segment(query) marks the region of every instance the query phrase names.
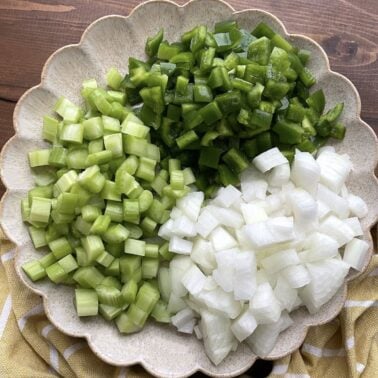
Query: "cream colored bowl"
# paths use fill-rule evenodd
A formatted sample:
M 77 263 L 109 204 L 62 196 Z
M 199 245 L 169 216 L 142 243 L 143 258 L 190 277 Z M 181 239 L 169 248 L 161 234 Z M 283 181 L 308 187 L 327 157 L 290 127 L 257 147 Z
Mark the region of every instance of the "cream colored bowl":
M 363 221 L 365 237 L 372 247 L 370 229 L 377 219 L 378 211 L 378 187 L 374 172 L 377 161 L 377 139 L 371 128 L 360 119 L 360 98 L 352 83 L 341 75 L 331 71 L 326 55 L 319 45 L 305 36 L 288 34 L 280 21 L 269 13 L 254 9 L 236 12 L 225 3 L 217 0 L 191 1 L 182 7 L 167 1 L 147 2 L 137 7 L 128 17 L 118 16 L 106 16 L 96 21 L 87 28 L 79 44 L 66 46 L 54 53 L 45 64 L 42 74 L 41 84 L 27 91 L 19 101 L 14 112 L 14 126 L 16 134 L 3 148 L 1 159 L 1 176 L 8 190 L 2 200 L 1 213 L 1 223 L 7 235 L 17 246 L 16 268 L 25 285 L 43 297 L 46 314 L 54 325 L 63 332 L 72 336 L 85 337 L 94 353 L 110 364 L 121 365 L 142 364 L 150 373 L 166 377 L 179 377 L 189 375 L 199 370 L 214 376 L 235 376 L 247 370 L 257 358 L 247 346 L 243 345 L 218 366 L 214 366 L 206 356 L 202 344 L 193 336 L 180 335 L 171 327 L 149 323 L 140 333 L 127 336 L 120 334 L 114 325 L 99 317 L 81 320 L 77 317 L 73 303 L 73 288 L 57 286 L 46 280 L 33 284 L 23 273 L 20 268 L 23 263 L 39 256 L 33 247 L 26 228 L 21 220 L 20 201 L 34 184 L 28 165 L 27 152 L 45 146 L 41 138 L 42 116 L 52 112 L 53 105 L 59 96 L 63 95 L 77 103 L 81 103 L 80 86 L 84 79 L 95 78 L 100 84 L 104 84 L 104 75 L 108 68 L 115 66 L 124 74 L 129 56 L 144 58 L 144 45 L 146 38 L 164 26 L 166 38 L 174 42 L 183 32 L 199 24 L 213 25 L 220 20 L 235 19 L 245 29 L 252 30 L 257 23 L 264 21 L 278 32 L 286 36 L 295 46 L 310 50 L 312 54 L 309 66 L 316 76 L 318 82 L 316 86 L 324 88 L 329 108 L 341 100 L 346 104 L 342 117 L 348 129 L 344 142 L 335 144 L 337 151 L 349 153 L 355 168 L 349 182 L 349 188 L 364 199 L 369 207 L 369 214 Z M 267 359 L 276 359 L 292 352 L 300 346 L 304 339 L 309 326 L 322 324 L 335 317 L 342 308 L 346 295 L 346 282 L 333 298 L 315 315 L 309 315 L 304 309 L 293 313 L 294 325 L 282 334 Z M 353 272 L 348 275 L 347 281 L 356 277 L 359 273 Z M 365 263 L 365 269 L 370 259 L 370 254 Z

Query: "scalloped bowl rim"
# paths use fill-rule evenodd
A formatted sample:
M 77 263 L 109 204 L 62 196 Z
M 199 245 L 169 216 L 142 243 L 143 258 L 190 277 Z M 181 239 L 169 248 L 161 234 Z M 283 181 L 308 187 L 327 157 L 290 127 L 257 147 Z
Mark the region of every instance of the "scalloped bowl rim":
M 52 60 L 62 51 L 71 47 L 81 47 L 88 33 L 98 24 L 108 19 L 117 18 L 128 19 L 140 8 L 149 3 L 167 3 L 179 8 L 183 8 L 192 3 L 199 3 L 201 0 L 190 0 L 181 6 L 170 0 L 152 0 L 143 2 L 138 5 L 126 16 L 114 14 L 104 16 L 97 19 L 90 24 L 84 31 L 78 43 L 63 46 L 50 55 L 42 67 L 41 80 L 39 84 L 28 89 L 20 98 L 15 107 L 13 117 L 13 126 L 15 133 L 4 145 L 0 154 L 0 177 L 3 178 L 3 169 L 4 155 L 8 147 L 14 140 L 18 138 L 19 128 L 17 120 L 20 108 L 25 98 L 38 88 L 43 88 L 44 81 L 47 75 L 46 72 Z M 372 138 L 374 139 L 376 150 L 378 153 L 378 140 L 376 135 L 369 125 L 361 119 L 361 99 L 357 90 L 352 82 L 343 75 L 331 70 L 328 57 L 322 47 L 314 40 L 304 35 L 293 33 L 288 33 L 285 26 L 278 17 L 271 13 L 257 8 L 249 8 L 237 11 L 229 4 L 222 0 L 214 0 L 226 6 L 233 15 L 251 12 L 258 12 L 265 15 L 271 19 L 281 27 L 287 37 L 297 37 L 308 41 L 317 47 L 318 51 L 322 54 L 326 65 L 327 72 L 344 80 L 353 91 L 357 102 L 356 116 L 358 121 L 365 127 L 369 129 Z M 79 335 L 66 330 L 51 316 L 47 305 L 48 299 L 45 292 L 35 287 L 31 286 L 19 269 L 16 269 L 17 274 L 26 287 L 35 293 L 43 297 L 43 306 L 47 316 L 57 329 L 70 336 L 77 337 L 82 337 L 86 339 L 93 353 L 106 362 L 112 365 L 119 366 L 126 366 L 123 364 L 116 363 L 106 356 L 100 354 L 92 345 L 91 334 L 86 333 Z M 309 327 L 323 324 L 328 322 L 338 315 L 342 307 L 335 313 L 330 315 L 327 319 L 313 324 L 309 323 L 302 325 L 302 331 L 295 348 L 279 356 L 265 357 L 268 360 L 274 360 L 285 356 L 291 353 L 301 345 L 308 331 Z M 352 278 L 346 277 L 343 286 L 339 289 L 343 289 L 343 299 L 342 303 L 344 303 L 346 298 L 346 283 L 356 278 L 365 272 L 372 255 L 372 251 L 370 251 L 369 258 L 365 265 L 365 270 L 360 272 L 355 272 Z M 6 186 L 6 191 L 0 201 L 0 224 L 4 227 L 3 212 L 4 204 L 8 195 L 11 191 Z M 138 358 L 126 365 L 141 364 L 148 371 L 153 374 L 158 374 L 152 367 L 145 363 L 144 358 Z M 258 357 L 251 352 L 251 360 L 249 364 L 236 371 L 231 372 L 232 376 L 243 373 L 253 364 Z M 3 227 L 5 235 L 15 244 L 16 260 L 20 252 L 20 247 L 10 233 Z M 378 218 L 378 214 L 375 214 L 374 220 L 365 231 L 370 243 L 372 240 L 371 230 Z M 196 364 L 190 372 L 185 372 L 183 376 L 189 375 L 199 371 L 207 373 L 206 369 Z M 378 162 L 378 154 L 375 153 L 374 167 L 376 167 Z M 376 186 L 378 181 L 373 171 L 369 173 L 373 175 Z M 221 374 L 215 376 L 230 376 L 230 374 Z

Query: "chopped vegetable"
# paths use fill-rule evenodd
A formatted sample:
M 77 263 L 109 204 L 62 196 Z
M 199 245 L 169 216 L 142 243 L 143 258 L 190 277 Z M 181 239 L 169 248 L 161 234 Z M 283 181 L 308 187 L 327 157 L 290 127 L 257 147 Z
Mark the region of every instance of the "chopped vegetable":
M 169 241 L 169 251 L 175 254 L 169 266 L 170 283 L 166 284 L 163 272 L 161 278 L 164 295 L 176 314 L 171 320 L 179 332 L 194 333 L 203 339 L 206 353 L 214 364 L 220 363 L 237 344 L 245 340 L 252 350 L 262 358 L 272 350 L 280 333 L 293 323 L 288 313 L 304 305 L 310 313 L 315 313 L 337 292 L 350 268 L 362 270 L 366 262 L 370 245 L 357 237 L 363 234 L 358 218 L 351 215 L 366 215 L 366 205 L 362 199 L 349 193 L 345 186 L 351 168 L 348 156 L 337 154 L 333 148 L 321 149 L 316 159 L 307 152 L 296 151 L 291 169 L 285 156 L 275 147 L 256 156 L 252 162 L 253 166 L 244 171 L 241 176 L 241 190 L 231 185 L 219 189 L 212 200 L 203 203 L 203 192 L 193 192 L 179 200 L 171 211 L 170 218 L 160 229 L 159 236 Z M 328 174 L 328 169 L 334 169 L 333 174 Z M 284 166 L 283 174 L 278 170 Z

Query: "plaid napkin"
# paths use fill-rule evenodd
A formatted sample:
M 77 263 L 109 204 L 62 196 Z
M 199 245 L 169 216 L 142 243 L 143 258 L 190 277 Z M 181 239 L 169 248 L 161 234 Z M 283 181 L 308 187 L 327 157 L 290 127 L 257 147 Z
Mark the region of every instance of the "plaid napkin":
M 92 377 L 120 378 L 127 377 L 146 377 L 150 376 L 139 366 L 125 368 L 114 367 L 103 362 L 91 352 L 85 340 L 64 335 L 51 324 L 45 315 L 41 298 L 26 288 L 19 279 L 14 268 L 15 249 L 0 230 L 0 377 L 35 378 L 44 378 L 60 376 L 67 377 Z M 375 255 L 366 273 L 349 285 L 348 299 L 339 317 L 326 325 L 311 328 L 301 348 L 292 354 L 275 362 L 270 377 L 304 378 L 309 377 L 377 377 L 378 367 L 378 255 Z

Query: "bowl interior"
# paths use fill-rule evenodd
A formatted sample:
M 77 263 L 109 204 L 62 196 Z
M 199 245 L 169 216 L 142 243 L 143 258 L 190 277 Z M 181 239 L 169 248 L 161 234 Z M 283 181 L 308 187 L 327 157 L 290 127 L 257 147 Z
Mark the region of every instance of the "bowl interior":
M 182 32 L 202 23 L 211 27 L 218 21 L 231 18 L 236 19 L 244 28 L 251 30 L 262 20 L 282 34 L 287 34 L 281 23 L 273 15 L 257 10 L 235 12 L 223 2 L 212 0 L 192 1 L 182 8 L 168 1 L 150 2 L 138 7 L 129 17 L 109 16 L 98 20 L 87 29 L 80 44 L 64 47 L 50 57 L 43 70 L 42 83 L 25 94 L 16 107 L 14 118 L 17 135 L 5 146 L 2 155 L 1 170 L 3 181 L 9 190 L 3 200 L 1 222 L 6 233 L 18 246 L 16 265 L 18 273 L 27 286 L 44 297 L 46 312 L 51 321 L 62 331 L 73 336 L 85 336 L 94 352 L 100 357 L 111 364 L 122 365 L 141 363 L 153 374 L 170 377 L 189 375 L 199 369 L 211 375 L 220 376 L 237 375 L 249 368 L 256 358 L 247 346 L 243 345 L 218 366 L 214 366 L 205 355 L 202 344 L 194 337 L 178 334 L 173 328 L 150 323 L 138 334 L 122 336 L 114 325 L 98 318 L 78 320 L 73 303 L 73 289 L 68 287 L 57 287 L 47 280 L 33 284 L 21 271 L 21 264 L 41 255 L 32 247 L 26 227 L 22 223 L 19 207 L 20 201 L 34 184 L 27 161 L 27 152 L 46 145 L 41 139 L 42 116 L 52 113 L 53 105 L 59 96 L 65 96 L 78 104 L 82 103 L 80 96 L 81 83 L 87 78 L 96 78 L 100 84 L 105 84 L 104 76 L 109 67 L 115 66 L 124 74 L 129 56 L 144 58 L 144 44 L 147 37 L 154 34 L 163 26 L 167 40 L 175 41 Z M 363 198 L 369 206 L 369 215 L 362 221 L 366 240 L 371 244 L 370 228 L 377 218 L 378 208 L 376 201 L 378 194 L 377 182 L 373 173 L 377 160 L 377 145 L 374 133 L 359 117 L 360 101 L 357 92 L 351 83 L 341 75 L 331 72 L 325 54 L 316 43 L 303 36 L 290 35 L 289 39 L 296 46 L 310 50 L 312 54 L 309 67 L 314 72 L 318 82 L 315 86 L 324 88 L 328 108 L 341 101 L 346 105 L 341 119 L 348 128 L 344 142 L 334 144 L 338 152 L 348 152 L 355 167 L 348 183 L 350 190 Z M 303 309 L 294 314 L 294 325 L 284 332 L 268 358 L 274 359 L 290 353 L 301 345 L 309 325 L 324 323 L 338 314 L 345 300 L 346 288 L 345 284 L 330 302 L 324 305 L 320 312 L 311 316 Z M 349 280 L 358 274 L 350 273 Z

